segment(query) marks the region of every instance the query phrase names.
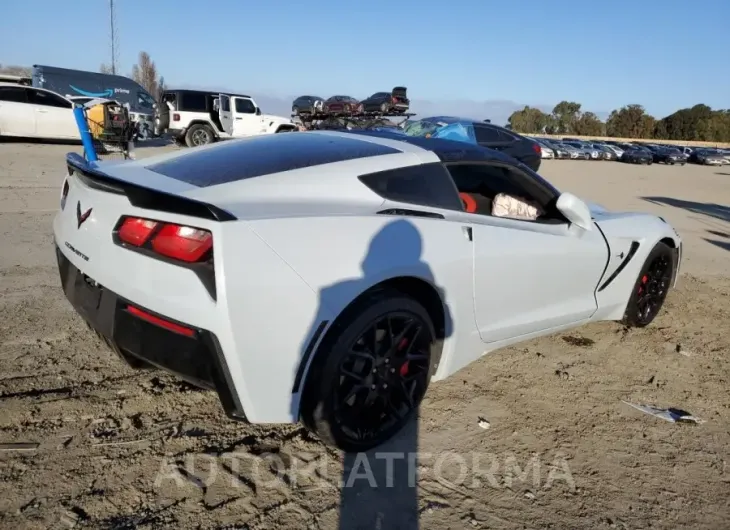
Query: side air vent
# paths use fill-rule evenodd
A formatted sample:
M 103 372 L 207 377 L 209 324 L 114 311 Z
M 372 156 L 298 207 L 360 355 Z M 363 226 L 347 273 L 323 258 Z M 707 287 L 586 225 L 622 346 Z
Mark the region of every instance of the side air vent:
M 638 242 L 635 241 L 631 243 L 629 251 L 625 257 L 624 260 L 609 278 L 602 284 L 598 290 L 598 293 L 602 291 L 615 280 L 615 279 L 625 268 L 634 256 L 640 246 Z
M 406 216 L 410 216 L 431 218 L 444 219 L 443 215 L 433 212 L 424 211 L 407 209 L 397 208 L 382 210 L 377 213 L 383 215 Z

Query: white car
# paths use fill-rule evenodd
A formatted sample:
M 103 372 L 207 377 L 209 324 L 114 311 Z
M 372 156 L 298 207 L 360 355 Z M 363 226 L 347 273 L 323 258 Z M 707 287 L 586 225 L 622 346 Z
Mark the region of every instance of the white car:
M 596 321 L 613 320 L 640 327 L 653 321 L 676 279 L 682 252 L 681 238 L 663 218 L 643 213 L 611 213 L 558 190 L 514 159 L 490 149 L 443 139 L 407 137 L 396 133 L 315 131 L 294 134 L 260 136 L 130 161 L 87 164 L 78 154 L 67 155 L 68 170 L 53 226 L 61 283 L 72 306 L 133 367 L 160 367 L 217 392 L 227 415 L 254 423 L 302 422 L 326 442 L 347 451 L 366 450 L 392 437 L 416 410 L 431 380 L 441 380 L 497 348 Z M 534 221 L 493 216 L 491 197 L 505 191 L 532 203 L 541 214 Z
M 80 135 L 73 112 L 74 105 L 72 101 L 52 91 L 11 83 L 0 83 L 0 136 L 7 136 L 31 138 L 69 140 L 80 140 Z
M 554 159 L 555 157 L 555 153 L 553 149 L 546 146 L 541 143 L 537 142 L 540 147 L 541 151 L 541 158 L 544 159 Z

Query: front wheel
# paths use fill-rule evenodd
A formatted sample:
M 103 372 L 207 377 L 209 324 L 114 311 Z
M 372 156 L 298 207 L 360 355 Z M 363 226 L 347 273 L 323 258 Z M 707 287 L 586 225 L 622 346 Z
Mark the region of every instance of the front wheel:
M 666 298 L 670 287 L 674 272 L 673 250 L 666 243 L 658 242 L 649 254 L 639 274 L 625 311 L 623 321 L 627 326 L 636 327 L 644 327 L 652 322 L 659 312 Z
M 348 452 L 366 451 L 387 441 L 406 425 L 418 408 L 435 369 L 437 343 L 433 324 L 427 312 L 418 302 L 396 291 L 384 290 L 366 297 L 357 302 L 343 314 L 325 338 L 309 370 L 302 402 L 302 422 L 326 444 Z

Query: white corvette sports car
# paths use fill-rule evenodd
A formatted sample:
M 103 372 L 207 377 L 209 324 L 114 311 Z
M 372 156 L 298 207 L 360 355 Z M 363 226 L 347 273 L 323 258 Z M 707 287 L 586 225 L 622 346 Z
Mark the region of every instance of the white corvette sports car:
M 347 451 L 366 450 L 393 436 L 417 408 L 430 381 L 443 379 L 493 349 L 600 320 L 620 320 L 639 327 L 652 322 L 676 280 L 682 251 L 680 236 L 662 218 L 642 213 L 611 213 L 558 190 L 516 160 L 489 149 L 449 140 L 408 137 L 393 133 L 328 131 L 253 137 L 135 161 L 88 163 L 76 154 L 68 155 L 60 209 L 53 223 L 62 288 L 75 310 L 132 367 L 166 369 L 195 384 L 217 391 L 227 415 L 255 423 L 302 422 L 326 442 Z M 493 201 L 500 193 L 527 201 L 539 211 L 535 219 L 515 219 L 494 215 Z

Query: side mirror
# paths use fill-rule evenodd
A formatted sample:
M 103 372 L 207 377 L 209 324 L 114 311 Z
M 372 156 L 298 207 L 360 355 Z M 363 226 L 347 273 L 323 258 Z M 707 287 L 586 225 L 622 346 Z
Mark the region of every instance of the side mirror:
M 558 199 L 556 204 L 556 208 L 572 223 L 587 231 L 593 230 L 593 223 L 591 213 L 587 205 L 580 199 L 574 195 L 566 192 L 561 194 Z
M 255 114 L 257 115 L 261 115 L 261 109 L 258 107 L 256 107 L 256 111 Z

